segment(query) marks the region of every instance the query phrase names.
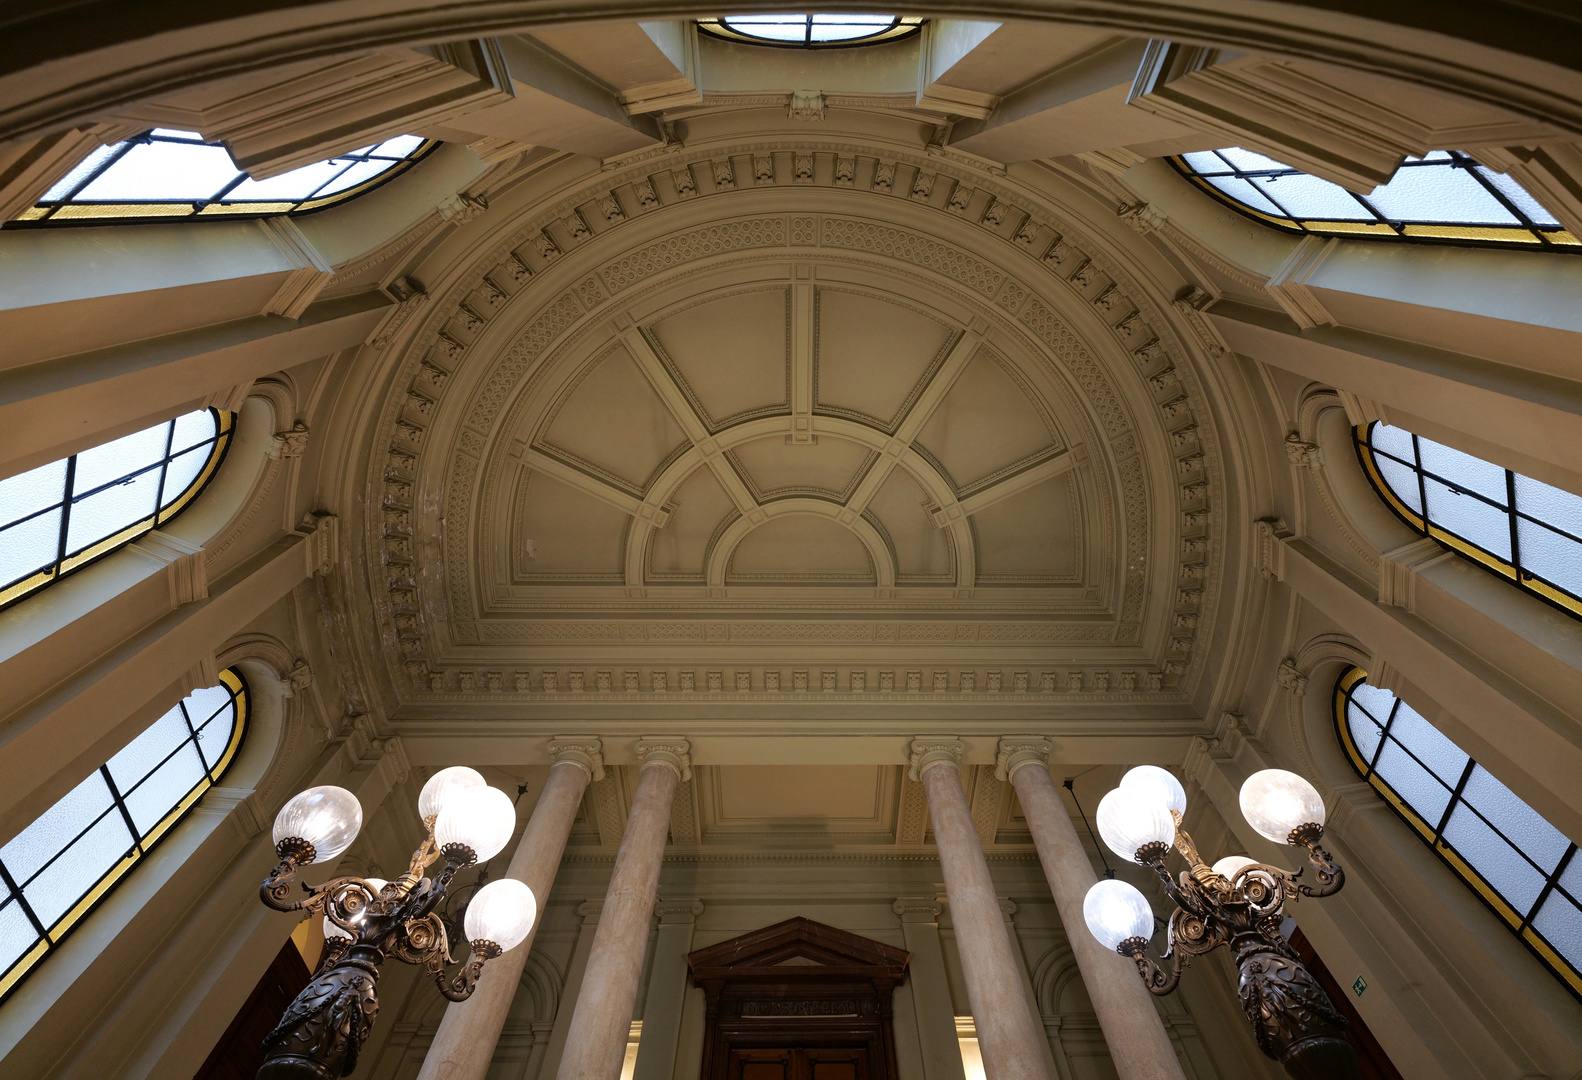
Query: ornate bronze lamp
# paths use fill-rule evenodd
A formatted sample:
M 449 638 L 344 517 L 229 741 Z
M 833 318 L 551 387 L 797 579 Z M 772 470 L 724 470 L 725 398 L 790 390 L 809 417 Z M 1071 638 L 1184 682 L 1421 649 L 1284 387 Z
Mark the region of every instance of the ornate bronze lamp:
M 1161 996 L 1173 992 L 1191 959 L 1226 944 L 1233 950 L 1239 970 L 1239 998 L 1254 1027 L 1260 1048 L 1299 1080 L 1358 1080 L 1358 1063 L 1346 1034 L 1347 1022 L 1279 932 L 1286 900 L 1334 895 L 1344 884 L 1343 871 L 1320 846 L 1326 812 L 1317 791 L 1304 778 L 1283 770 L 1265 770 L 1251 776 L 1241 788 L 1241 811 L 1256 831 L 1274 841 L 1307 848 L 1309 866 L 1292 872 L 1235 855 L 1206 866 L 1181 822 L 1187 804 L 1184 789 L 1172 774 L 1150 765 L 1132 769 L 1098 806 L 1097 821 L 1102 840 L 1118 854 L 1155 870 L 1177 909 L 1168 921 L 1167 972 L 1145 953 L 1154 928 L 1153 913 L 1144 894 L 1126 882 L 1106 879 L 1095 884 L 1084 901 L 1084 916 L 1090 930 L 1102 944 L 1134 960 L 1149 991 Z M 1175 846 L 1190 866 L 1175 880 L 1164 867 L 1165 856 Z M 1309 867 L 1313 872 L 1312 885 L 1301 879 Z
M 346 876 L 313 887 L 303 884 L 306 898 L 291 900 L 291 886 L 300 867 L 341 855 L 360 832 L 363 814 L 354 794 L 334 786 L 311 787 L 289 801 L 274 821 L 274 837 L 280 862 L 260 888 L 262 902 L 279 911 L 306 911 L 324 916 L 325 953 L 313 978 L 287 1009 L 277 1027 L 264 1040 L 265 1059 L 257 1080 L 327 1080 L 350 1075 L 378 1012 L 377 986 L 382 962 L 389 956 L 427 968 L 445 997 L 457 1002 L 470 996 L 486 962 L 524 941 L 536 916 L 536 901 L 527 886 L 513 879 L 496 880 L 479 889 L 468 904 L 463 924 L 474 958 L 449 980 L 445 970 L 451 959 L 445 926 L 437 911 L 456 872 L 501 851 L 514 829 L 515 813 L 511 800 L 472 769 L 457 767 L 438 771 L 421 790 L 418 809 L 429 831 L 403 876 L 394 881 Z M 433 879 L 424 876 L 425 869 L 443 859 L 445 865 Z

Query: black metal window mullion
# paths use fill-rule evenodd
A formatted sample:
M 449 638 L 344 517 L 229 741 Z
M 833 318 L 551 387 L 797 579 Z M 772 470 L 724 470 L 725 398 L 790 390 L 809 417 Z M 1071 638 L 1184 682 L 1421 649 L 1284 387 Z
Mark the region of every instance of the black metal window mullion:
M 154 525 L 158 527 L 161 512 L 164 501 L 164 492 L 173 443 L 174 431 L 176 420 L 168 421 L 163 459 L 159 464 L 160 474 L 154 507 Z
M 1428 503 L 1426 492 L 1425 468 L 1422 461 L 1418 437 L 1414 432 L 1411 437 L 1415 464 L 1415 472 L 1419 490 L 1420 506 L 1420 516 L 1422 523 L 1422 530 L 1425 536 L 1430 535 L 1429 529 L 1430 523 Z
M 49 940 L 48 928 L 46 928 L 32 907 L 22 888 L 16 881 L 3 860 L 0 860 L 0 880 L 11 893 L 34 928 L 39 938 Z
M 1511 565 L 1518 581 L 1522 578 L 1522 565 L 1516 504 L 1515 475 L 1512 470 L 1505 469 L 1511 555 Z
M 142 850 L 140 833 L 133 820 L 129 810 L 106 764 L 101 766 L 100 770 L 109 788 L 115 807 L 119 810 L 133 840 L 132 845 L 139 855 L 146 853 Z
M 1463 155 L 1452 153 L 1452 167 L 1459 168 L 1468 174 L 1509 212 L 1514 216 L 1521 225 L 1536 236 L 1544 244 L 1551 243 L 1536 224 L 1511 200 L 1495 185 L 1488 181 L 1476 167 L 1479 163 Z
M 59 578 L 66 555 L 67 539 L 69 530 L 71 511 L 74 501 L 74 492 L 77 455 L 73 454 L 67 460 L 66 475 L 64 488 L 57 554 L 52 577 Z
M 1375 774 L 1378 760 L 1382 756 L 1382 752 L 1389 737 L 1397 713 L 1400 707 L 1401 701 L 1397 698 L 1392 705 L 1390 713 L 1380 731 L 1380 736 L 1368 768 L 1368 777 L 1371 778 Z
M 89 185 L 113 165 L 124 157 L 136 145 L 143 145 L 153 141 L 146 137 L 134 137 L 124 141 L 123 145 L 114 153 L 110 155 L 69 191 L 56 201 L 56 205 L 70 202 L 79 192 Z
M 1476 767 L 1476 762 L 1468 756 L 1468 760 L 1457 783 L 1452 791 L 1451 796 L 1434 830 L 1434 838 L 1436 842 L 1443 842 L 1443 833 L 1456 807 L 1464 802 L 1464 790 Z
M 1559 880 L 1578 850 L 1578 845 L 1572 841 L 1556 865 L 1555 870 L 1546 876 L 1545 883 L 1534 902 L 1523 916 L 1519 931 L 1527 928 L 1556 888 Z

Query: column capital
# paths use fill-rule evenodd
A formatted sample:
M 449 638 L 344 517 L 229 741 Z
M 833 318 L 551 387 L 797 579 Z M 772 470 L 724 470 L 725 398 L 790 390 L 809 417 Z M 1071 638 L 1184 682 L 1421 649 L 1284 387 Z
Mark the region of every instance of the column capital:
M 1053 745 L 1041 736 L 1035 735 L 1002 736 L 999 743 L 994 774 L 997 780 L 1008 781 L 1019 767 L 1035 763 L 1047 766 L 1048 758 Z
M 602 742 L 598 737 L 576 736 L 554 736 L 549 744 L 548 749 L 553 758 L 553 764 L 570 763 L 583 768 L 594 782 L 602 781 L 605 775 L 602 754 Z
M 691 924 L 704 911 L 704 905 L 699 898 L 677 898 L 673 899 L 660 899 L 655 902 L 654 913 L 660 920 L 661 925 Z
M 903 922 L 934 922 L 944 910 L 937 897 L 931 896 L 907 896 L 897 898 L 892 905 L 892 911 L 901 917 Z
M 675 770 L 683 782 L 691 780 L 690 742 L 683 737 L 671 736 L 643 736 L 635 747 L 644 766 L 655 763 L 664 765 Z
M 909 778 L 918 781 L 925 770 L 937 764 L 948 763 L 958 767 L 965 749 L 964 744 L 953 735 L 943 736 L 918 736 L 910 743 Z

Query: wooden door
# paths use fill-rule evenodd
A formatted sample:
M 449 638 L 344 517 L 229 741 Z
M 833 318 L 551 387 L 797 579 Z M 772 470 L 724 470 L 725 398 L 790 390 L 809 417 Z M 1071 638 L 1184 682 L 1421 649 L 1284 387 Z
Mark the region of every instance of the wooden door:
M 733 1049 L 729 1052 L 728 1080 L 869 1080 L 868 1055 L 863 1048 Z

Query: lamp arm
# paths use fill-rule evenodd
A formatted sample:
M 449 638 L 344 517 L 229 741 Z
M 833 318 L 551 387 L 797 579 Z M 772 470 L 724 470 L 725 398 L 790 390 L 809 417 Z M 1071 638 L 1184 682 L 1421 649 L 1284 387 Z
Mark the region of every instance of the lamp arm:
M 1132 939 L 1140 943 L 1127 954 L 1135 962 L 1139 974 L 1149 992 L 1157 996 L 1165 996 L 1173 992 L 1177 988 L 1184 965 L 1181 954 L 1177 954 L 1167 970 L 1162 968 L 1148 955 L 1140 939 Z
M 1290 842 L 1306 847 L 1308 851 L 1308 866 L 1298 870 L 1293 878 L 1300 877 L 1305 870 L 1311 868 L 1314 875 L 1315 885 L 1297 884 L 1297 889 L 1301 895 L 1318 898 L 1326 897 L 1339 892 L 1345 885 L 1345 871 L 1319 843 L 1323 834 L 1323 827 L 1315 824 L 1302 826 L 1292 832 Z
M 430 968 L 441 994 L 449 1000 L 455 1002 L 466 1000 L 473 992 L 486 962 L 502 953 L 499 947 L 492 942 L 474 942 L 473 958 L 448 982 L 442 964 L 431 964 Z

